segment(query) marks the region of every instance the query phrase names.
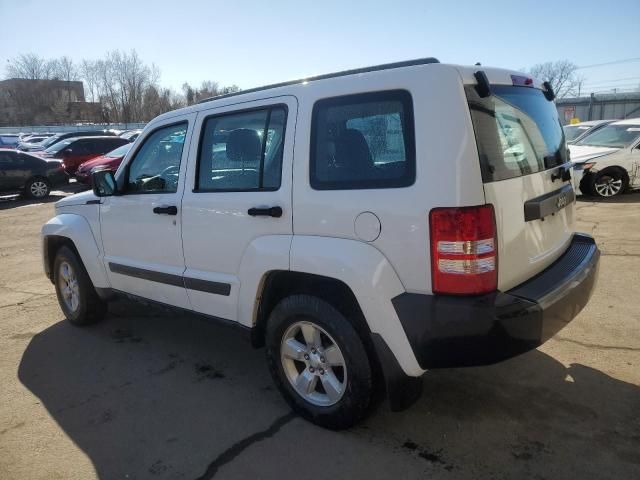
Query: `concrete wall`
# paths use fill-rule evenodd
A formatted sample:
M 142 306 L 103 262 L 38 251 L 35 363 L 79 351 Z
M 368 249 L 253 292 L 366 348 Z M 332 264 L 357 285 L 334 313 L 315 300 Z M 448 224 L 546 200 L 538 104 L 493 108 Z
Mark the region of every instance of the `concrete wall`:
M 640 117 L 640 92 L 632 93 L 602 94 L 593 94 L 587 97 L 573 98 L 565 98 L 556 100 L 556 104 L 560 118 L 563 124 L 569 124 L 572 116 L 582 121 L 608 119 L 617 119 L 636 118 Z

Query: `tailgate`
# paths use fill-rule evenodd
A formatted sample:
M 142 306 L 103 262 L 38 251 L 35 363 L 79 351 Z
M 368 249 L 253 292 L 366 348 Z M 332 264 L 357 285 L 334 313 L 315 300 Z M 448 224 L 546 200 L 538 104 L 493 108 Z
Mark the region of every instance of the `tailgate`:
M 562 255 L 570 243 L 574 230 L 574 205 L 575 195 L 571 186 L 564 134 L 553 102 L 546 99 L 542 91 L 532 87 L 507 85 L 491 85 L 491 95 L 481 97 L 474 86 L 466 86 L 466 92 L 475 133 L 482 173 L 486 202 L 495 206 L 498 247 L 498 288 L 504 291 L 516 286 L 542 271 Z

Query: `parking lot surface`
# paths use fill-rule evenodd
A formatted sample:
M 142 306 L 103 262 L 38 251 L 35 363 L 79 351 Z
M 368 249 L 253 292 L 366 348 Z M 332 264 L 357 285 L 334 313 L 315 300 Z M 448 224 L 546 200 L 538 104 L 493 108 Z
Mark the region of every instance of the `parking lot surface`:
M 16 198 L 0 199 L 0 466 L 0 479 L 211 479 L 334 479 L 338 478 L 397 479 L 473 479 L 640 478 L 640 240 L 640 193 L 628 194 L 609 202 L 578 201 L 579 229 L 595 236 L 603 253 L 597 290 L 588 307 L 567 327 L 540 349 L 491 367 L 430 371 L 424 377 L 424 394 L 417 404 L 403 413 L 391 413 L 383 403 L 363 425 L 340 433 L 323 430 L 293 416 L 271 383 L 262 350 L 254 350 L 240 333 L 197 317 L 120 301 L 112 305 L 107 320 L 90 328 L 76 328 L 64 321 L 52 286 L 42 273 L 39 237 L 40 226 L 53 215 L 53 201 L 75 190 L 72 184 L 66 192 L 55 192 L 49 203 L 35 203 Z

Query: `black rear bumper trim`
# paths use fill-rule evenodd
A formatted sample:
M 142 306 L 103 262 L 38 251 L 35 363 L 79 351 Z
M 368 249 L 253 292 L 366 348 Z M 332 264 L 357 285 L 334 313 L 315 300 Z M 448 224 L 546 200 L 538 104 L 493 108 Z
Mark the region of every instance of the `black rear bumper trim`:
M 394 298 L 392 302 L 418 362 L 423 369 L 483 365 L 496 363 L 538 347 L 569 323 L 587 303 L 594 289 L 597 277 L 600 253 L 592 237 L 576 233 L 566 252 L 543 272 L 508 292 L 494 292 L 483 296 L 463 297 L 440 295 L 428 295 L 404 293 Z

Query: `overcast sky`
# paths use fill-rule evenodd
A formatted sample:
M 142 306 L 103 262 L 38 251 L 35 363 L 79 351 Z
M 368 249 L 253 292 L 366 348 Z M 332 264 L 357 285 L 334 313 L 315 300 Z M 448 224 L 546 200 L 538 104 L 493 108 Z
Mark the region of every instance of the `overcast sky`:
M 518 69 L 549 60 L 568 59 L 581 66 L 631 59 L 637 60 L 607 66 L 581 69 L 587 84 L 597 90 L 614 86 L 629 87 L 640 84 L 640 0 L 596 1 L 459 1 L 347 0 L 175 1 L 78 1 L 0 0 L 0 76 L 4 76 L 4 66 L 7 60 L 21 53 L 33 52 L 45 57 L 100 58 L 110 49 L 135 49 L 146 63 L 154 63 L 161 69 L 161 84 L 179 89 L 184 81 L 197 85 L 204 80 L 216 80 L 225 85 L 234 83 L 245 88 L 321 73 L 427 56 L 435 56 L 444 62 L 470 64 L 480 61 L 484 64 Z

